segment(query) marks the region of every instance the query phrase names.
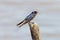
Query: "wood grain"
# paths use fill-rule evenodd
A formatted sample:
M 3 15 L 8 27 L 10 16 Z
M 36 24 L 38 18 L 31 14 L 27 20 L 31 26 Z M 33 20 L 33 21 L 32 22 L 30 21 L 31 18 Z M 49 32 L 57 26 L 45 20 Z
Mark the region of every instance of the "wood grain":
M 27 23 L 29 24 L 31 33 L 32 39 L 33 40 L 40 40 L 40 37 L 39 28 L 37 24 L 32 22 Z

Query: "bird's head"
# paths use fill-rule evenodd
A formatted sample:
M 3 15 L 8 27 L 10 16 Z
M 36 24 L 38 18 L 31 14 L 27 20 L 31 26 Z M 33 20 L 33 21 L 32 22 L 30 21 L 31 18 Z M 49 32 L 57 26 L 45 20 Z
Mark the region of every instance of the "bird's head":
M 33 11 L 33 13 L 37 14 L 38 12 L 37 11 Z

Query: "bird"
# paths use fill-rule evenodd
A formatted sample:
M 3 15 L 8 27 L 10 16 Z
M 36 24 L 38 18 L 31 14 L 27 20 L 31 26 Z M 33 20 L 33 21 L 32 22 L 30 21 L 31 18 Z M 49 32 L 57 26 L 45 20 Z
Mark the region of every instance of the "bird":
M 32 20 L 33 19 L 34 19 L 38 12 L 36 11 L 32 11 L 34 12 L 30 12 L 32 13 L 28 15 L 24 20 L 17 24 L 17 26 L 21 27 Z

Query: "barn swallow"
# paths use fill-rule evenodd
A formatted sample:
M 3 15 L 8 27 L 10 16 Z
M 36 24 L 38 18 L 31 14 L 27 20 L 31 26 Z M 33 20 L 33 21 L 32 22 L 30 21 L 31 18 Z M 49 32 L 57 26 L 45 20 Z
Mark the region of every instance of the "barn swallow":
M 37 15 L 37 11 L 33 11 L 30 15 L 27 16 L 24 20 L 17 24 L 17 26 L 21 27 L 22 26 L 29 22 Z

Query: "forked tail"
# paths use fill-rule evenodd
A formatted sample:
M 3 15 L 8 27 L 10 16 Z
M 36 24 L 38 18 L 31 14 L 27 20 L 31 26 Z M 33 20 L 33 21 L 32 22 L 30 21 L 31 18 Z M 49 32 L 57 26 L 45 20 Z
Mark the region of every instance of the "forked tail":
M 27 23 L 27 20 L 23 20 L 23 21 L 17 24 L 17 26 L 21 27 L 22 26 Z

